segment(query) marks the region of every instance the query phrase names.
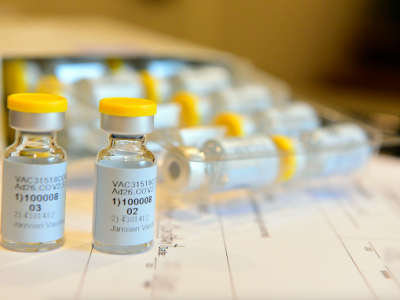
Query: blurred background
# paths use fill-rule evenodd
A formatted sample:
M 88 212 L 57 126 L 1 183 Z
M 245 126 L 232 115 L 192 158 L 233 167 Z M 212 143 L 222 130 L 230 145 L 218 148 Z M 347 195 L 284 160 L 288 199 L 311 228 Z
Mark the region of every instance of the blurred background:
M 135 26 L 165 34 L 196 44 L 234 53 L 251 59 L 256 66 L 277 76 L 288 82 L 295 91 L 319 101 L 343 108 L 363 117 L 371 118 L 390 131 L 399 131 L 400 101 L 400 2 L 395 0 L 283 0 L 201 0 L 89 0 L 85 1 L 71 0 L 67 2 L 43 0 L 39 2 L 24 0 L 0 0 L 0 18 L 3 23 L 1 47 L 9 49 L 7 53 L 18 53 L 18 49 L 8 48 L 7 38 L 26 49 L 31 47 L 33 54 L 39 42 L 48 45 L 55 39 L 61 40 L 65 38 L 76 42 L 83 49 L 89 45 L 91 50 L 97 46 L 119 46 L 123 51 L 125 44 L 131 46 L 132 41 L 117 38 L 121 32 L 113 28 L 122 28 L 127 31 Z M 59 21 L 57 26 L 64 29 L 56 34 L 51 33 L 52 22 L 42 24 L 40 33 L 29 27 L 29 19 L 41 20 L 49 17 Z M 107 32 L 108 26 L 101 26 L 101 22 L 119 22 L 124 27 L 113 27 Z M 87 19 L 97 19 L 88 26 Z M 159 42 L 164 38 L 160 34 Z
M 303 91 L 350 109 L 362 112 L 378 111 L 400 115 L 399 95 L 400 89 L 400 2 L 395 0 L 342 0 L 252 0 L 248 1 L 234 0 L 118 0 L 56 1 L 44 0 L 39 2 L 24 0 L 1 0 L 0 9 L 2 15 L 10 17 L 14 13 L 21 13 L 30 16 L 46 17 L 51 16 L 71 16 L 84 19 L 90 16 L 99 16 L 112 18 L 194 42 L 248 57 L 259 67 L 289 82 L 297 90 Z

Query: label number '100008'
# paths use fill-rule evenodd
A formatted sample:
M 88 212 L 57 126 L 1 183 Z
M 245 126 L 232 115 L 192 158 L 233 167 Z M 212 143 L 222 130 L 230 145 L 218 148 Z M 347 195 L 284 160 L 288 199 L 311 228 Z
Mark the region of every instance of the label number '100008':
M 127 198 L 122 199 L 118 198 L 114 198 L 112 199 L 114 206 L 115 204 L 118 208 L 121 205 L 127 206 L 126 205 L 130 206 L 135 205 L 141 205 L 151 203 L 153 199 L 152 200 L 152 196 L 148 196 L 150 197 L 138 198 L 131 199 L 133 198 L 125 199 Z
M 49 201 L 58 200 L 59 196 L 59 193 L 49 194 L 40 195 L 42 194 L 37 195 L 33 194 L 30 195 L 18 193 L 16 195 L 15 193 L 16 201 L 21 202 L 39 202 L 43 201 L 44 202 Z

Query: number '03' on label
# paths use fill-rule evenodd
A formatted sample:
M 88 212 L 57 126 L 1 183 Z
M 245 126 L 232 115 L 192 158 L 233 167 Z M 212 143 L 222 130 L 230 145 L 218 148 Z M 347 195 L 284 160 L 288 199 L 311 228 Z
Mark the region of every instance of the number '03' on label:
M 4 158 L 3 163 L 2 213 L 1 226 L 2 239 L 22 243 L 36 243 L 49 242 L 62 238 L 64 234 L 66 181 L 67 162 L 57 164 L 35 165 L 23 164 L 9 161 Z
M 157 165 L 148 168 L 132 169 L 124 169 L 112 168 L 100 165 L 96 162 L 93 228 L 93 237 L 96 242 L 112 245 L 137 245 L 149 242 L 153 239 L 154 232 L 156 189 L 156 181 Z

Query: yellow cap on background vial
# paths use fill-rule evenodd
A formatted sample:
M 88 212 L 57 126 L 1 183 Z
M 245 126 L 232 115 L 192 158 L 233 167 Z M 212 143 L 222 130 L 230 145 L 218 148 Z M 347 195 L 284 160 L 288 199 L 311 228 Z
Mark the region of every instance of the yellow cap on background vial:
M 61 96 L 55 95 L 36 93 L 20 93 L 8 96 L 7 101 L 7 108 L 14 111 L 30 113 L 58 113 L 67 111 L 67 99 Z
M 99 107 L 99 111 L 104 114 L 126 117 L 141 117 L 152 116 L 156 115 L 157 109 L 157 104 L 153 101 L 145 99 L 136 98 L 120 97 L 111 97 L 100 100 Z
M 146 97 L 150 100 L 157 102 L 155 103 L 159 103 L 161 102 L 161 98 L 157 79 L 152 76 L 148 71 L 144 70 L 143 69 L 140 73 L 143 83 L 146 93 Z
M 279 135 L 273 135 L 272 138 L 277 147 L 282 154 L 281 159 L 281 164 L 280 173 L 277 180 L 278 182 L 282 182 L 290 180 L 295 174 L 297 169 L 297 165 L 296 152 L 295 146 L 291 138 L 285 136 Z
M 199 101 L 196 95 L 185 91 L 177 92 L 173 97 L 171 102 L 177 103 L 181 105 L 182 110 L 181 111 L 181 126 L 195 126 L 201 124 L 201 117 L 200 113 L 198 109 L 198 103 Z
M 106 58 L 106 63 L 112 73 L 116 73 L 122 69 L 124 64 L 123 60 L 118 58 L 108 58 L 107 60 Z
M 226 127 L 227 129 L 226 135 L 231 136 L 242 137 L 246 135 L 244 128 L 244 121 L 243 117 L 239 114 L 235 113 L 231 112 L 233 113 L 222 113 L 216 116 L 214 120 L 214 124 L 217 125 L 222 125 Z
M 6 95 L 17 93 L 24 93 L 28 91 L 29 85 L 26 78 L 27 66 L 27 61 L 20 59 L 16 59 L 14 60 L 9 60 L 4 62 L 4 87 Z
M 36 86 L 36 92 L 38 93 L 51 94 L 58 95 L 62 94 L 63 90 L 63 85 L 55 75 L 45 75 L 39 78 L 39 79 Z

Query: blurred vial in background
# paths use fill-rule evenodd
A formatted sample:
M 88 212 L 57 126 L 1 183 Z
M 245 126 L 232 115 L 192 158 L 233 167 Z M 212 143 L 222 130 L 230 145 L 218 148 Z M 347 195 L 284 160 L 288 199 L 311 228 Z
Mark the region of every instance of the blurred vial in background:
M 164 103 L 169 101 L 173 92 L 173 87 L 170 81 L 170 78 L 160 77 L 154 76 L 146 70 L 142 70 L 140 73 L 141 77 L 141 82 L 143 85 L 145 92 L 145 97 L 148 99 L 153 101 L 157 103 Z
M 175 90 L 181 90 L 190 92 L 199 95 L 209 95 L 220 90 L 225 89 L 233 85 L 231 74 L 227 68 L 218 66 L 203 66 L 201 67 L 197 67 L 185 69 L 178 73 L 172 80 Z
M 171 128 L 176 128 L 179 126 L 179 122 L 181 110 L 181 107 L 175 103 L 166 103 L 162 104 L 157 104 L 157 113 L 154 117 L 154 129 L 157 130 Z M 163 155 L 159 154 L 165 150 L 157 143 L 153 141 L 148 141 L 147 144 L 148 148 L 154 153 L 155 153 L 158 160 L 159 160 L 159 164 L 162 164 L 162 156 Z
M 251 187 L 270 184 L 278 178 L 280 161 L 278 150 L 274 143 L 270 138 L 263 136 L 255 136 L 247 138 L 222 138 L 207 140 L 202 147 L 202 151 L 194 147 L 183 147 L 184 151 L 200 158 L 203 157 L 209 162 L 199 161 L 191 161 L 174 153 L 167 153 L 163 166 L 163 174 L 166 185 L 171 190 L 184 192 L 193 191 L 200 188 L 204 184 L 209 184 L 214 186 L 214 190 L 219 191 L 243 187 Z
M 321 126 L 321 122 L 314 108 L 310 104 L 303 102 L 297 101 L 281 107 L 274 107 L 254 113 L 252 116 L 236 113 L 222 113 L 216 116 L 212 123 L 219 125 L 225 125 L 228 129 L 227 134 L 231 136 L 246 136 L 257 133 L 262 133 L 270 135 L 277 134 L 294 137 L 299 137 L 302 132 L 313 130 Z
M 36 62 L 20 59 L 13 59 L 4 61 L 4 91 L 6 96 L 17 93 L 26 93 L 35 91 L 36 84 L 42 73 L 40 66 Z
M 201 95 L 196 95 L 192 93 L 184 91 L 182 91 L 175 94 L 172 99 L 172 102 L 177 104 L 181 106 L 182 113 L 181 114 L 180 124 L 182 127 L 193 126 L 201 125 L 210 123 L 212 116 L 212 101 L 210 97 Z
M 220 90 L 210 95 L 197 95 L 193 93 L 183 91 L 175 94 L 172 101 L 178 103 L 182 106 L 182 113 L 181 126 L 193 126 L 203 124 L 210 124 L 215 115 L 222 112 L 236 112 L 246 114 L 251 114 L 261 110 L 265 110 L 270 108 L 274 105 L 269 91 L 266 86 L 259 84 L 250 84 L 237 87 L 232 87 Z
M 177 186 L 178 190 L 182 188 L 190 190 L 202 184 L 204 176 L 204 171 L 205 167 L 203 163 L 203 157 L 199 149 L 201 149 L 205 142 L 211 139 L 219 139 L 225 136 L 226 129 L 222 126 L 197 126 L 193 127 L 181 128 L 178 130 L 165 131 L 158 133 L 163 135 L 162 137 L 158 136 L 158 140 L 163 139 L 168 140 L 168 142 L 177 147 L 179 153 L 184 156 L 188 154 L 195 159 L 200 160 L 200 163 L 196 162 L 189 162 L 178 154 L 169 152 L 162 148 L 163 152 L 156 154 L 160 170 L 158 173 L 158 182 L 164 182 L 164 174 L 168 177 L 173 176 L 178 181 L 174 181 L 173 186 Z M 170 174 L 168 170 L 164 170 L 164 162 L 169 166 L 171 161 L 175 161 Z
M 181 108 L 178 104 L 174 103 L 167 103 L 163 104 L 159 104 L 157 107 L 157 114 L 155 117 L 154 126 L 155 130 L 159 129 L 174 128 L 178 127 L 180 118 Z
M 142 80 L 146 93 L 146 98 L 154 101 L 157 103 L 162 103 L 170 101 L 174 94 L 179 91 L 190 92 L 199 95 L 206 95 L 227 87 L 231 84 L 230 74 L 227 68 L 206 66 L 198 67 L 189 67 L 186 63 L 175 61 L 158 60 L 147 63 L 147 68 L 141 71 Z
M 356 124 L 350 123 L 341 123 L 318 129 L 314 131 L 303 133 L 302 138 L 306 148 L 309 157 L 308 161 L 307 174 L 308 177 L 319 177 L 326 176 L 338 173 L 348 172 L 359 168 L 363 166 L 367 163 L 374 151 L 369 142 L 368 136 L 364 130 Z
M 228 112 L 224 113 L 221 113 L 216 116 L 212 122 L 213 124 L 226 127 L 227 131 L 227 136 L 236 137 L 243 137 L 252 135 L 257 132 L 257 124 L 251 116 L 237 113 L 233 112 Z
M 270 108 L 274 105 L 271 93 L 267 86 L 260 84 L 248 84 L 243 86 L 227 88 L 216 92 L 212 95 L 214 109 L 214 113 L 225 112 L 225 111 L 236 112 L 244 114 L 252 114 L 258 111 L 265 110 Z
M 75 85 L 74 88 L 77 100 L 82 103 L 86 103 L 93 106 L 97 109 L 99 105 L 99 101 L 104 98 L 111 97 L 128 97 L 141 98 L 145 97 L 145 89 L 140 75 L 133 66 L 118 59 L 109 59 L 104 61 L 102 65 L 106 71 L 94 77 L 87 76 L 75 81 Z
M 205 157 L 214 160 L 218 159 L 222 161 L 211 163 L 208 172 L 210 177 L 214 177 L 213 180 L 216 190 L 227 190 L 244 187 L 255 187 L 263 185 L 269 185 L 277 179 L 279 171 L 280 162 L 278 150 L 273 140 L 265 136 L 253 136 L 246 138 L 225 138 L 217 140 L 211 140 L 205 143 L 203 149 Z
M 297 179 L 321 177 L 353 171 L 366 165 L 373 152 L 366 133 L 362 128 L 355 124 L 343 123 L 303 133 L 302 139 L 280 135 L 269 136 L 260 134 L 247 137 L 231 137 L 212 139 L 205 142 L 203 146 L 197 147 L 179 147 L 181 154 L 167 152 L 163 166 L 163 177 L 167 187 L 175 192 L 185 192 L 194 191 L 201 188 L 211 187 L 215 191 L 227 190 L 245 187 L 250 188 L 292 181 Z M 190 152 L 194 159 L 190 159 Z
M 172 78 L 176 76 L 184 70 L 189 68 L 189 66 L 186 62 L 178 60 L 156 59 L 143 63 L 145 67 L 141 72 L 143 83 L 145 87 L 146 91 L 146 98 L 154 101 L 157 103 L 164 103 L 170 101 L 171 97 L 176 90 L 172 82 Z
M 201 148 L 205 142 L 211 139 L 219 139 L 224 137 L 226 133 L 226 128 L 223 126 L 214 126 L 206 125 L 204 126 L 198 126 L 182 128 L 176 131 L 177 135 L 178 144 L 180 145 Z
M 80 80 L 85 79 L 91 79 L 98 78 L 108 73 L 109 69 L 107 65 L 104 60 L 100 59 L 58 59 L 55 59 L 47 61 L 43 65 L 43 69 L 45 74 L 52 74 L 57 77 L 62 84 L 69 85 L 73 84 Z
M 279 107 L 274 107 L 268 110 L 261 111 L 255 114 L 254 118 L 257 125 L 257 131 L 269 134 L 278 134 L 290 136 L 299 136 L 302 131 L 306 131 L 313 130 L 321 126 L 321 122 L 316 111 L 309 103 L 298 101 L 285 106 Z
M 190 146 L 182 146 L 173 152 L 167 152 L 160 167 L 162 168 L 161 175 L 157 174 L 159 179 L 160 177 L 165 184 L 166 188 L 175 193 L 178 192 L 191 192 L 200 189 L 205 182 L 206 178 L 206 164 L 203 160 L 202 153 L 198 148 Z
M 153 76 L 157 78 L 171 78 L 178 75 L 180 73 L 184 70 L 189 68 L 189 65 L 185 62 L 180 60 L 166 59 L 155 59 L 149 61 L 146 66 L 146 70 Z
M 139 74 L 135 73 L 121 73 L 119 74 L 108 74 L 98 78 L 92 79 L 86 79 L 78 81 L 75 86 L 76 95 L 79 102 L 86 102 L 96 108 L 98 106 L 101 99 L 115 95 L 119 97 L 128 97 L 141 98 L 145 97 L 145 91 Z

